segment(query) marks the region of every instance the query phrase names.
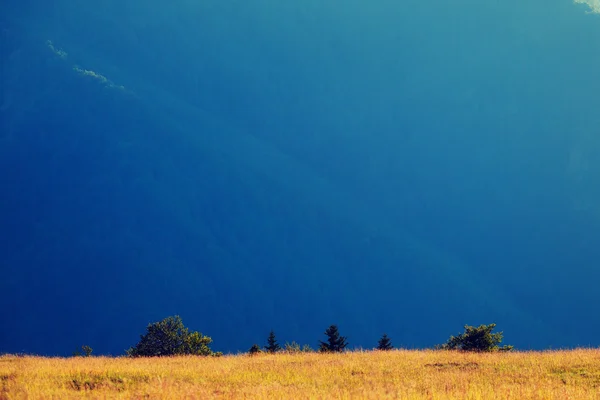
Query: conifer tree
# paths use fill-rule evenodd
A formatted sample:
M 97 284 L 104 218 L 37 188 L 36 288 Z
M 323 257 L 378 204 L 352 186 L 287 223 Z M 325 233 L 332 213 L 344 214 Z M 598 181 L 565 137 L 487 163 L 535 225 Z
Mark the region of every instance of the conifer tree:
M 265 350 L 271 353 L 275 353 L 282 349 L 280 345 L 279 345 L 277 341 L 273 330 L 271 330 L 269 336 L 267 340 L 267 346 L 264 347 Z
M 393 349 L 393 345 L 391 344 L 391 340 L 387 335 L 385 332 L 378 342 L 377 350 L 387 351 Z
M 319 352 L 343 352 L 346 346 L 347 346 L 346 337 L 340 336 L 338 328 L 336 325 L 332 325 L 324 332 L 327 337 L 327 342 L 319 341 L 320 343 Z

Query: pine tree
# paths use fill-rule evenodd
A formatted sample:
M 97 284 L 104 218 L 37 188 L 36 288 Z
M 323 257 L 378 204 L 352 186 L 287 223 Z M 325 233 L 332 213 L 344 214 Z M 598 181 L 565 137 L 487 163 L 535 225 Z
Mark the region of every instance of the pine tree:
M 391 339 L 384 333 L 380 340 L 378 342 L 377 350 L 387 351 L 393 349 L 393 345 L 391 343 Z
M 275 353 L 281 350 L 281 346 L 278 344 L 273 330 L 271 330 L 269 336 L 267 340 L 267 346 L 264 347 L 265 350 L 271 353 Z
M 327 342 L 319 341 L 320 343 L 319 352 L 343 352 L 346 346 L 347 346 L 346 337 L 340 335 L 338 329 L 336 325 L 332 325 L 324 332 L 327 337 Z

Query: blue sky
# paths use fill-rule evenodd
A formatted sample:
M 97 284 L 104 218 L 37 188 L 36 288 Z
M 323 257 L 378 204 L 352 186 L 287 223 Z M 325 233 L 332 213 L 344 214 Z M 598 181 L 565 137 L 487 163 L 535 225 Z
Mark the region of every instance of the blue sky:
M 0 205 L 2 264 L 6 271 L 0 298 L 8 306 L 0 316 L 15 321 L 16 329 L 0 333 L 0 350 L 66 354 L 85 343 L 105 353 L 117 354 L 134 342 L 148 322 L 179 313 L 187 325 L 214 337 L 217 350 L 242 351 L 274 329 L 282 338 L 314 345 L 328 324 L 337 323 L 353 345 L 368 347 L 385 331 L 402 347 L 430 347 L 469 324 L 496 322 L 509 341 L 523 348 L 595 345 L 598 338 L 576 326 L 600 327 L 592 306 L 600 300 L 593 284 L 599 276 L 600 193 L 599 82 L 593 73 L 600 68 L 598 3 L 576 4 L 569 1 L 499 2 L 358 2 L 305 1 L 297 4 L 275 2 L 107 1 L 97 4 L 28 1 L 5 4 L 3 23 L 2 180 L 6 194 Z M 54 327 L 45 338 L 34 333 L 50 323 Z

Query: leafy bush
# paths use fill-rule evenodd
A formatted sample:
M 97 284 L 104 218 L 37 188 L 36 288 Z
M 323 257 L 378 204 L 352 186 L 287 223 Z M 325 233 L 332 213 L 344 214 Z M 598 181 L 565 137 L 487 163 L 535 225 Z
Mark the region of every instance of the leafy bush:
M 284 346 L 284 347 L 283 351 L 287 353 L 307 353 L 315 351 L 310 347 L 310 346 L 306 344 L 302 346 L 293 340 L 291 343 L 286 342 Z
M 250 355 L 254 355 L 258 354 L 262 352 L 259 345 L 257 344 L 253 344 L 249 350 L 248 352 Z
M 81 351 L 77 351 L 73 352 L 73 356 L 76 357 L 90 357 L 93 351 L 93 350 L 90 346 L 86 345 L 82 345 L 84 346 L 81 346 Z
M 500 347 L 499 345 L 503 339 L 503 332 L 493 333 L 491 332 L 497 325 L 493 323 L 488 325 L 481 325 L 477 327 L 465 325 L 465 331 L 457 336 L 451 336 L 447 342 L 437 347 L 438 349 L 447 350 L 455 350 L 479 352 L 508 351 L 512 350 L 513 346 L 507 345 Z
M 180 355 L 201 355 L 205 356 L 213 354 L 209 346 L 212 341 L 211 337 L 205 336 L 198 332 L 190 332 L 183 324 L 180 316 L 173 316 L 148 325 L 146 334 L 140 336 L 140 340 L 137 345 L 127 351 L 127 355 L 133 357 L 169 356 Z
M 309 353 L 314 352 L 314 350 L 310 345 L 306 344 L 304 344 L 301 349 L 301 352 L 305 353 Z

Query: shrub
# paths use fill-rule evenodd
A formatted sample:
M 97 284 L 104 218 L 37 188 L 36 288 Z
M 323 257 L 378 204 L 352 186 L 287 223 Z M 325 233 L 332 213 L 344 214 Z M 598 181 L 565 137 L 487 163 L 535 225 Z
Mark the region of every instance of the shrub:
M 198 332 L 190 332 L 183 324 L 180 316 L 173 316 L 148 325 L 145 335 L 141 335 L 138 344 L 127 351 L 127 355 L 133 357 L 169 356 L 180 355 L 201 355 L 205 356 L 213 354 L 209 346 L 212 341 L 211 337 L 205 336 Z
M 261 350 L 258 344 L 253 344 L 249 350 L 248 353 L 251 355 L 255 355 L 261 353 Z
M 81 351 L 78 350 L 78 351 L 73 352 L 73 356 L 76 357 L 90 357 L 93 351 L 93 350 L 90 346 L 86 345 L 82 345 L 84 346 L 81 346 Z
M 293 341 L 290 343 L 286 342 L 284 346 L 284 351 L 287 353 L 299 353 L 302 351 L 300 346 L 297 342 Z
M 93 350 L 90 346 L 86 345 L 83 345 L 82 348 L 83 356 L 86 357 L 90 357 L 93 351 Z
M 476 327 L 465 325 L 465 331 L 457 336 L 451 336 L 448 341 L 440 346 L 437 346 L 438 349 L 447 350 L 454 350 L 478 352 L 509 351 L 513 350 L 513 346 L 507 345 L 500 347 L 499 345 L 503 339 L 503 332 L 493 333 L 491 332 L 497 325 L 493 323 L 488 325 L 482 325 Z
M 306 344 L 304 344 L 301 349 L 301 352 L 308 353 L 314 352 L 314 350 L 310 345 Z
M 286 342 L 284 346 L 284 347 L 283 351 L 287 353 L 307 353 L 315 351 L 307 344 L 301 345 L 294 341 L 290 343 Z
M 346 346 L 347 346 L 346 337 L 340 336 L 338 328 L 336 325 L 332 325 L 324 332 L 327 337 L 327 342 L 319 341 L 320 343 L 319 352 L 343 352 Z

